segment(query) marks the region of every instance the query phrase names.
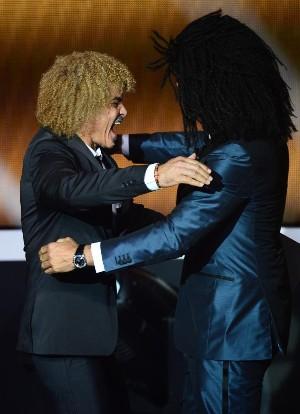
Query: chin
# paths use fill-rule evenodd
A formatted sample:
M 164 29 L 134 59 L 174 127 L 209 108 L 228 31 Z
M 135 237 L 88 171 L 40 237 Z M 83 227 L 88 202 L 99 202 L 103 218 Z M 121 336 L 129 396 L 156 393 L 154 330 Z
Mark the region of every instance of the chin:
M 111 142 L 107 143 L 107 148 L 113 148 L 115 146 L 116 142 L 117 141 L 109 141 Z

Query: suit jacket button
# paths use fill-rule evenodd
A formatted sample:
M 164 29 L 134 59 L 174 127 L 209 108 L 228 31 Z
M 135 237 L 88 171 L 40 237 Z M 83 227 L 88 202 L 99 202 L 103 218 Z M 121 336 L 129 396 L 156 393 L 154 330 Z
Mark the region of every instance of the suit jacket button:
M 121 265 L 122 264 L 122 260 L 121 257 L 115 257 L 115 260 L 116 264 Z

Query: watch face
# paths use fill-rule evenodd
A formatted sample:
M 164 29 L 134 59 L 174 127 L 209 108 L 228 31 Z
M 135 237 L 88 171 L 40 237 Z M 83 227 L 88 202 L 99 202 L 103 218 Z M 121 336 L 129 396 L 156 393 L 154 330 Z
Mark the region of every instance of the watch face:
M 74 264 L 76 268 L 82 268 L 86 266 L 87 264 L 86 260 L 84 255 L 75 255 L 74 258 Z

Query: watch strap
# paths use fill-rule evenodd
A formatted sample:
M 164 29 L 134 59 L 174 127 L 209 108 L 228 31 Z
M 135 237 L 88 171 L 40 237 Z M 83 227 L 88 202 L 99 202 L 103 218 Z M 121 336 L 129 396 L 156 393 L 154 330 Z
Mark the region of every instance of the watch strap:
M 84 249 L 85 245 L 83 244 L 79 244 L 76 250 L 75 255 L 75 256 L 79 255 L 83 255 L 84 253 Z

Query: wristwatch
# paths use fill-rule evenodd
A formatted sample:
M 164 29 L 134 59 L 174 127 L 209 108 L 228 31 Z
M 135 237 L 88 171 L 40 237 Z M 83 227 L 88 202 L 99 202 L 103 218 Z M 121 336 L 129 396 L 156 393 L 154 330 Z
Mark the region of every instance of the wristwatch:
M 75 267 L 76 268 L 81 269 L 87 266 L 87 261 L 84 255 L 84 245 L 82 244 L 80 244 L 77 249 L 73 257 L 73 263 Z

